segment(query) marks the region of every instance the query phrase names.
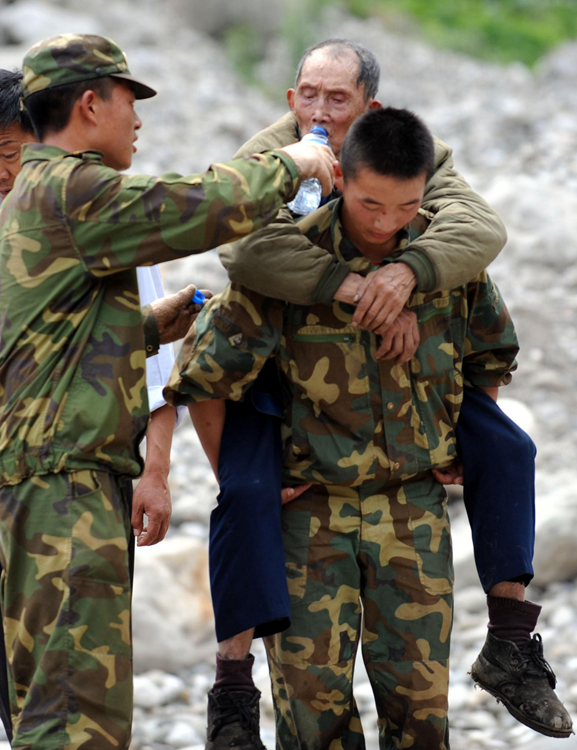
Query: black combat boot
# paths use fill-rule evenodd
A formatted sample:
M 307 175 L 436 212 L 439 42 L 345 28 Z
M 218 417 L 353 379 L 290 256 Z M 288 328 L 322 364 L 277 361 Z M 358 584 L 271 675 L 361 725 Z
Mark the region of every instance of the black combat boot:
M 208 694 L 208 724 L 206 750 L 228 750 L 233 747 L 242 750 L 267 750 L 260 739 L 259 722 L 260 717 L 259 708 L 260 691 L 233 690 L 225 688 L 211 690 Z
M 537 634 L 519 646 L 511 641 L 498 638 L 489 631 L 486 641 L 480 654 L 472 666 L 471 675 L 475 683 L 502 702 L 515 719 L 534 730 L 548 736 L 560 738 L 567 738 L 573 733 L 571 717 L 554 692 L 556 677 L 550 666 L 544 658 L 541 635 Z

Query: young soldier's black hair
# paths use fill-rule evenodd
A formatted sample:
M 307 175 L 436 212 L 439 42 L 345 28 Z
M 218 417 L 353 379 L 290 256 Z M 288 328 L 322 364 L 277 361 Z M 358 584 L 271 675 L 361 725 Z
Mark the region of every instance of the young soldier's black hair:
M 340 157 L 341 168 L 345 179 L 353 178 L 360 169 L 366 167 L 379 174 L 400 179 L 412 179 L 424 173 L 430 178 L 434 167 L 434 143 L 430 132 L 423 122 L 414 114 L 407 110 L 388 107 L 369 111 L 357 119 L 350 128 L 341 148 Z
M 115 81 L 111 76 L 68 84 L 42 90 L 28 96 L 25 101 L 25 106 L 39 141 L 42 142 L 47 133 L 57 133 L 64 129 L 68 124 L 75 102 L 88 90 L 92 90 L 105 101 L 111 97 Z
M 27 133 L 34 134 L 33 126 L 27 113 L 21 109 L 20 104 L 21 85 L 23 76 L 21 71 L 0 69 L 0 131 L 3 131 L 12 125 L 17 124 Z

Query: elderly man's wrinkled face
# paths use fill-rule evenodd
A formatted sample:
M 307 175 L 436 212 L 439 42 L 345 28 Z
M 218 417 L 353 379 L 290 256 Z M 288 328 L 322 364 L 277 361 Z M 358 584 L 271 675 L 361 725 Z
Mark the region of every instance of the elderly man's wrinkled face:
M 21 147 L 24 143 L 31 142 L 36 140 L 32 134 L 28 133 L 17 123 L 13 123 L 4 130 L 0 132 L 0 199 L 4 199 L 14 186 L 14 181 L 19 172 L 21 167 L 20 160 L 20 151 Z
M 347 132 L 354 120 L 369 109 L 381 107 L 380 103 L 373 99 L 365 100 L 364 85 L 358 86 L 359 62 L 358 57 L 352 50 L 336 57 L 328 50 L 323 48 L 315 51 L 308 57 L 303 66 L 297 88 L 288 90 L 287 95 L 288 104 L 297 117 L 301 136 L 306 135 L 316 124 L 324 127 L 327 131 L 332 149 L 337 157 Z

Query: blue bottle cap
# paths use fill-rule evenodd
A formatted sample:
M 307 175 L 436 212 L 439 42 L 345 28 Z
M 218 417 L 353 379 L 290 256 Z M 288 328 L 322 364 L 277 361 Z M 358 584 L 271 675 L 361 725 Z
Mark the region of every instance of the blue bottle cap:
M 194 295 L 192 299 L 193 303 L 200 305 L 206 300 L 205 296 L 201 291 L 197 290 Z
M 311 130 L 310 132 L 316 134 L 323 135 L 324 137 L 328 137 L 328 133 L 326 129 L 324 127 L 320 126 L 314 126 Z

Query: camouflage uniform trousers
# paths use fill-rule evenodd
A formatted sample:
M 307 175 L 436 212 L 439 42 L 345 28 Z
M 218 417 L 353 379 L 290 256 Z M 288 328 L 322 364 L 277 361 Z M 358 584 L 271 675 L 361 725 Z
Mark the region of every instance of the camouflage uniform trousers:
M 2 606 L 8 666 L 11 708 L 14 731 L 13 747 L 40 750 L 64 748 L 68 750 L 123 750 L 129 746 L 132 714 L 131 588 L 128 565 L 128 543 L 132 532 L 123 479 L 102 471 L 84 470 L 37 476 L 0 489 L 0 543 L 2 562 Z
M 362 750 L 365 744 L 352 686 L 354 662 L 359 638 L 379 717 L 379 747 L 383 750 L 449 750 L 447 708 L 453 577 L 450 529 L 444 489 L 427 472 L 406 483 L 366 483 L 358 487 L 316 485 L 283 508 L 283 531 L 291 605 L 291 628 L 266 639 L 277 724 L 277 750 Z

